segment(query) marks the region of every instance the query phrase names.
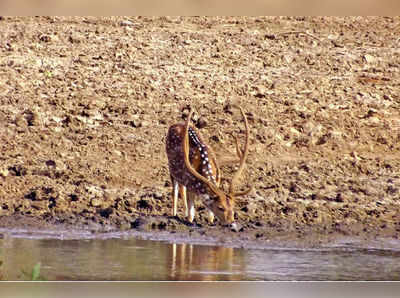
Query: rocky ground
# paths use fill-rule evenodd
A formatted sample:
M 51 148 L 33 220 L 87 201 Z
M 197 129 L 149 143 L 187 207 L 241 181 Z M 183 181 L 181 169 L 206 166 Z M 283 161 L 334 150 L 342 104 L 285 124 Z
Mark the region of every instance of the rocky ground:
M 65 227 L 97 230 L 133 230 L 180 235 L 263 242 L 272 239 L 305 239 L 309 236 L 344 236 L 400 238 L 400 49 L 400 18 L 367 17 L 243 17 L 227 18 L 183 17 L 139 18 L 74 18 L 46 17 L 24 18 L 0 17 L 0 144 L 1 148 L 0 179 L 0 227 Z M 222 167 L 225 188 L 237 164 L 232 133 L 243 137 L 243 125 L 240 114 L 232 104 L 240 104 L 246 111 L 251 129 L 249 158 L 242 181 L 243 189 L 250 185 L 254 186 L 253 193 L 237 200 L 236 216 L 239 229 L 235 231 L 217 224 L 209 225 L 203 204 L 198 201 L 195 225 L 190 225 L 184 219 L 182 201 L 179 206 L 179 217 L 172 217 L 171 187 L 165 151 L 165 136 L 169 125 L 184 120 L 190 106 L 196 110 L 194 122 L 216 153 Z

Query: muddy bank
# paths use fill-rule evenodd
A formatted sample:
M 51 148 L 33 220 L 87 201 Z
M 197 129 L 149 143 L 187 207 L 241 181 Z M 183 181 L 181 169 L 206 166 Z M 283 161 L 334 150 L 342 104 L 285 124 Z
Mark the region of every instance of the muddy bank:
M 0 94 L 1 153 L 0 178 L 0 227 L 71 227 L 97 231 L 128 230 L 181 234 L 214 238 L 265 241 L 272 239 L 342 236 L 399 238 L 400 233 L 400 120 L 399 77 L 400 55 L 398 50 L 399 18 L 67 18 L 4 18 L 0 19 Z M 184 220 L 182 201 L 177 218 L 171 217 L 172 199 L 164 142 L 168 126 L 185 119 L 189 105 L 196 110 L 196 122 L 202 134 L 214 150 L 221 165 L 224 187 L 230 179 L 236 165 L 233 134 L 241 134 L 240 115 L 231 104 L 239 104 L 246 110 L 251 130 L 248 164 L 242 180 L 243 189 L 252 184 L 255 192 L 237 201 L 236 215 L 239 228 L 235 231 L 208 223 L 204 206 L 198 201 L 196 222 L 192 226 Z

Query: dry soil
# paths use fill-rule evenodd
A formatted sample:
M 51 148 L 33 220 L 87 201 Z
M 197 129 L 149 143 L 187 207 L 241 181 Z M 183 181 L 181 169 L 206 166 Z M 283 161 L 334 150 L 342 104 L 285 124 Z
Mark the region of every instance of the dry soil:
M 98 18 L 94 17 L 44 17 L 26 18 L 0 17 L 0 227 L 93 229 L 95 231 L 134 230 L 192 237 L 205 237 L 229 240 L 266 242 L 272 239 L 302 239 L 344 236 L 398 238 L 400 234 L 400 39 L 400 17 L 236 17 L 232 18 L 180 17 L 141 18 L 125 17 Z M 251 129 L 249 159 L 241 182 L 242 190 L 252 184 L 254 192 L 236 201 L 237 230 L 232 230 L 217 223 L 208 224 L 205 207 L 198 200 L 196 222 L 192 225 L 184 220 L 183 205 L 180 201 L 178 217 L 172 217 L 171 187 L 165 151 L 165 136 L 169 125 L 185 120 L 190 106 L 195 109 L 194 123 L 215 152 L 222 167 L 223 187 L 227 185 L 237 165 L 233 134 L 243 138 L 243 122 L 234 104 L 239 104 L 245 109 Z

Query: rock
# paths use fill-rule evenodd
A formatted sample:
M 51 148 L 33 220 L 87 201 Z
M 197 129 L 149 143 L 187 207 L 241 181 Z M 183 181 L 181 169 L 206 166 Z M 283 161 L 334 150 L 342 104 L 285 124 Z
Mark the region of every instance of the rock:
M 153 195 L 154 198 L 159 200 L 163 198 L 163 194 L 162 193 L 157 191 L 158 192 L 154 192 Z
M 130 26 L 134 25 L 134 23 L 128 20 L 124 20 L 120 22 L 120 25 L 123 26 Z
M 93 207 L 97 207 L 101 206 L 102 202 L 103 201 L 97 198 L 95 198 L 91 200 L 91 204 Z
M 140 122 L 139 126 L 146 127 L 150 126 L 151 124 L 151 122 L 149 121 L 144 120 Z
M 5 177 L 7 177 L 9 173 L 8 169 L 1 169 L 0 172 L 0 176 Z
M 104 191 L 100 188 L 96 186 L 92 185 L 90 186 L 86 186 L 86 191 L 94 196 L 101 197 L 103 197 Z
M 104 118 L 102 114 L 98 112 L 96 112 L 92 117 L 93 120 L 96 120 L 100 121 L 104 120 Z
M 18 115 L 15 117 L 15 121 L 14 122 L 17 127 L 23 127 L 27 126 L 27 123 L 25 119 L 22 115 Z
M 373 63 L 377 60 L 376 59 L 374 56 L 367 54 L 363 56 L 365 57 L 364 58 L 367 63 Z
M 236 223 L 232 223 L 230 227 L 232 231 L 237 232 L 239 232 L 242 228 L 242 226 L 240 224 Z
M 133 118 L 135 119 L 125 121 L 125 124 L 135 128 L 141 127 L 142 125 L 141 121 L 137 118 Z
M 226 99 L 220 96 L 216 98 L 216 102 L 219 104 L 224 104 L 226 100 Z
M 57 123 L 61 123 L 64 119 L 56 116 L 54 116 L 50 119 Z
M 290 127 L 290 132 L 295 135 L 298 136 L 301 134 L 298 130 L 292 127 L 291 129 Z
M 369 119 L 369 123 L 372 125 L 379 125 L 381 121 L 380 120 L 378 117 L 370 117 Z

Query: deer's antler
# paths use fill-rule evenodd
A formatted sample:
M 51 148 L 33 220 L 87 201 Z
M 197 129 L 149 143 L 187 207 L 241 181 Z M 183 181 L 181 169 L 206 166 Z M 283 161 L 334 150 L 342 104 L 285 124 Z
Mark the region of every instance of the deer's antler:
M 246 160 L 248 155 L 249 133 L 249 128 L 247 118 L 242 108 L 239 105 L 239 108 L 243 117 L 245 124 L 246 131 L 245 132 L 245 140 L 244 149 L 242 150 L 239 145 L 239 142 L 237 137 L 235 137 L 236 145 L 236 150 L 237 154 L 240 159 L 239 169 L 237 171 L 232 179 L 229 189 L 229 194 L 233 194 L 236 196 L 244 195 L 248 193 L 252 190 L 252 186 L 249 190 L 242 192 L 235 193 L 234 190 L 238 180 L 240 177 L 244 168 Z

